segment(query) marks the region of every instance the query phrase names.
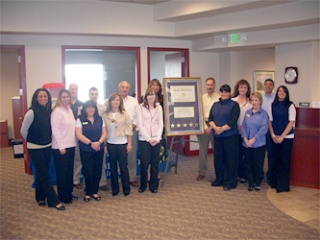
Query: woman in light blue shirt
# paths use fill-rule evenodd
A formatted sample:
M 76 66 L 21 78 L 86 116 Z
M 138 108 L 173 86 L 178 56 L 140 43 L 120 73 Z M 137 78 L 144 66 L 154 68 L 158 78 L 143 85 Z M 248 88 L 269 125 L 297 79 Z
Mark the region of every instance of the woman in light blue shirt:
M 242 143 L 243 147 L 245 168 L 249 187 L 248 186 L 248 191 L 253 191 L 254 188 L 258 192 L 261 188 L 261 184 L 263 173 L 263 169 L 264 159 L 266 148 L 266 134 L 268 129 L 269 117 L 266 111 L 261 108 L 262 102 L 262 97 L 259 92 L 251 93 L 250 99 L 253 107 L 246 112 L 244 118 L 242 125 L 241 134 L 243 139 Z

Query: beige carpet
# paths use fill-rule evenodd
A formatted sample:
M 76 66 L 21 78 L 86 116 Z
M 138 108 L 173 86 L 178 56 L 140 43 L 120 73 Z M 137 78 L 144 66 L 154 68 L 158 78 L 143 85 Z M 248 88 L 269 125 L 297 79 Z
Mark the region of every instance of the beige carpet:
M 80 190 L 73 191 L 75 195 L 79 196 L 79 200 L 70 205 L 66 205 L 67 211 L 59 211 L 45 207 L 39 207 L 34 199 L 34 191 L 31 187 L 34 177 L 24 173 L 24 166 L 23 159 L 14 159 L 10 148 L 1 149 L 1 239 L 320 239 L 318 231 L 286 215 L 273 206 L 267 197 L 266 192 L 267 187 L 265 183 L 260 192 L 248 192 L 245 185 L 241 185 L 237 189 L 227 192 L 219 188 L 213 188 L 208 181 L 196 182 L 198 161 L 196 157 L 182 157 L 179 161 L 178 174 L 169 173 L 164 187 L 159 190 L 158 194 L 153 194 L 147 191 L 141 195 L 133 187 L 131 196 L 125 197 L 121 195 L 113 198 L 110 192 L 101 192 L 102 200 L 98 202 L 92 200 L 86 204 L 82 199 L 84 193 Z M 213 173 L 212 159 L 209 164 Z

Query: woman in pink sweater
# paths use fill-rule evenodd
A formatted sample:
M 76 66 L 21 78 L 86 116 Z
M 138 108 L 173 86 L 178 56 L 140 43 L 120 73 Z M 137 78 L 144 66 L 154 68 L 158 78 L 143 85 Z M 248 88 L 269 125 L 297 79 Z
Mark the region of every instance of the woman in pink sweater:
M 150 88 L 148 88 L 144 96 L 143 103 L 138 107 L 137 112 L 137 121 L 139 132 L 139 143 L 141 159 L 140 172 L 140 185 L 139 192 L 142 193 L 146 190 L 147 186 L 148 178 L 148 166 L 151 165 L 150 172 L 150 177 L 149 190 L 153 193 L 157 193 L 158 189 L 158 176 L 160 156 L 160 149 L 161 145 L 160 142 L 163 129 L 163 113 L 161 105 L 159 103 L 158 98 L 155 92 Z
M 57 101 L 55 106 L 51 115 L 52 139 L 52 151 L 55 162 L 57 176 L 57 180 L 58 196 L 61 202 L 71 204 L 73 200 L 78 199 L 78 198 L 72 195 L 73 187 L 73 177 L 74 155 L 76 143 L 75 128 L 75 121 L 73 113 L 70 107 L 71 99 L 69 91 L 65 89 L 61 89 L 58 95 Z

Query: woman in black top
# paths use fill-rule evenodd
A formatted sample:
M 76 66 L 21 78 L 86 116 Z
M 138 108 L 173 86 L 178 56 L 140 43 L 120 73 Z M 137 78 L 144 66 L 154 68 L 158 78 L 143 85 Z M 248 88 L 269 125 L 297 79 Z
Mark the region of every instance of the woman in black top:
M 49 169 L 51 157 L 51 140 L 52 132 L 50 122 L 50 117 L 52 109 L 51 96 L 48 90 L 43 88 L 38 88 L 33 95 L 31 106 L 25 115 L 24 120 L 22 124 L 21 131 L 22 136 L 26 139 L 28 151 L 36 170 L 36 192 L 35 196 L 36 200 L 40 206 L 45 206 L 47 201 L 48 207 L 54 207 L 59 210 L 65 210 L 65 207 L 60 203 L 57 195 L 51 183 L 49 175 Z
M 98 194 L 99 188 L 99 184 L 101 177 L 103 160 L 104 150 L 104 142 L 106 139 L 107 134 L 104 122 L 101 116 L 99 116 L 97 106 L 95 102 L 90 100 L 83 104 L 81 114 L 77 120 L 76 127 L 76 135 L 79 140 L 80 157 L 81 159 L 86 186 L 85 190 L 86 194 L 84 198 L 84 202 L 89 202 L 91 197 L 96 201 L 100 201 L 102 199 Z
M 296 110 L 293 102 L 290 101 L 289 91 L 286 86 L 282 85 L 283 86 L 279 86 L 276 92 L 276 97 L 269 110 L 269 116 L 270 120 L 269 125 L 269 130 L 273 140 L 272 145 L 275 157 L 272 171 L 271 172 L 269 182 L 271 188 L 276 188 L 278 193 L 283 192 L 290 192 L 290 170 L 291 158 L 294 136 L 294 131 L 296 115 Z

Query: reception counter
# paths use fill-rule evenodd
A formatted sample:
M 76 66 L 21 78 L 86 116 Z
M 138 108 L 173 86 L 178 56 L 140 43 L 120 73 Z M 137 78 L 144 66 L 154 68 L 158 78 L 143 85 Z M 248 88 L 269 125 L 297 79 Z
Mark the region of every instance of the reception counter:
M 320 153 L 319 147 L 320 131 L 320 120 L 319 116 L 320 109 L 312 108 L 297 108 L 297 113 L 295 133 L 291 163 L 291 168 L 290 185 L 314 188 L 320 189 L 319 169 Z

